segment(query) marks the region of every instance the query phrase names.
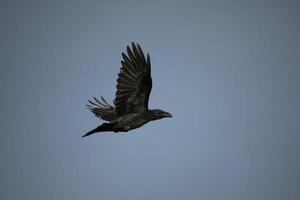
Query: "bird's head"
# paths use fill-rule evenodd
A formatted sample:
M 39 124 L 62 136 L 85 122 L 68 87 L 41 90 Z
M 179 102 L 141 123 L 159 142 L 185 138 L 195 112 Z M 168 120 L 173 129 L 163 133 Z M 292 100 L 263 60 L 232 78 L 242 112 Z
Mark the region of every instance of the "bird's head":
M 155 120 L 168 117 L 171 118 L 172 118 L 172 114 L 169 113 L 159 109 L 154 109 L 149 111 L 151 111 L 152 120 Z

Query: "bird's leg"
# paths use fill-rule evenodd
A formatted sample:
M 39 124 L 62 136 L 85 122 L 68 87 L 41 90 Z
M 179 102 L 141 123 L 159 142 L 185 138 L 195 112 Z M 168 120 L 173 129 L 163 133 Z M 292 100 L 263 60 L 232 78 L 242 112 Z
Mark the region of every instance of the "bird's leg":
M 130 130 L 130 126 L 124 126 L 123 128 L 125 132 L 129 131 Z

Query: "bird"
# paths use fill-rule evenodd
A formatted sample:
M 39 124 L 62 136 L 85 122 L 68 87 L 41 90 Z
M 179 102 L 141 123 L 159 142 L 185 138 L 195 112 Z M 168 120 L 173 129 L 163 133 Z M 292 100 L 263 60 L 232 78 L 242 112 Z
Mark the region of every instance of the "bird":
M 127 55 L 123 52 L 122 54 L 121 67 L 118 75 L 116 89 L 117 89 L 113 105 L 109 104 L 101 95 L 101 100 L 95 97 L 91 100 L 88 100 L 89 104 L 86 105 L 89 110 L 97 117 L 107 122 L 102 123 L 101 125 L 83 135 L 82 137 L 90 136 L 95 133 L 104 132 L 127 132 L 131 130 L 136 129 L 151 121 L 158 120 L 164 118 L 172 118 L 172 114 L 160 109 L 149 109 L 148 107 L 149 99 L 152 87 L 151 67 L 150 56 L 148 52 L 146 57 L 145 57 L 141 47 L 138 43 L 131 42 L 131 48 L 127 45 Z

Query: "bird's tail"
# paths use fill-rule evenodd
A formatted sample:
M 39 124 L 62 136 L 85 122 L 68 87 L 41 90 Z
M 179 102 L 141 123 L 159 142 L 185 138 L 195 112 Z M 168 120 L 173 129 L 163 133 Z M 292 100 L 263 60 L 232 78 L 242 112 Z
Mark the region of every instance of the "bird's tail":
M 94 129 L 90 131 L 81 137 L 85 137 L 93 134 L 99 132 L 113 131 L 114 124 L 112 123 L 103 123 L 103 124 Z

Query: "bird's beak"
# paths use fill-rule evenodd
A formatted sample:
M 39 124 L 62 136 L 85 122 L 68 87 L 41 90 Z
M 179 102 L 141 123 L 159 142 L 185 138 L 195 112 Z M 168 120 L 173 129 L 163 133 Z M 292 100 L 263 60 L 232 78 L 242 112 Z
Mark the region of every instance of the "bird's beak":
M 164 114 L 165 117 L 169 117 L 172 118 L 172 114 L 171 114 L 167 112 L 165 113 Z

